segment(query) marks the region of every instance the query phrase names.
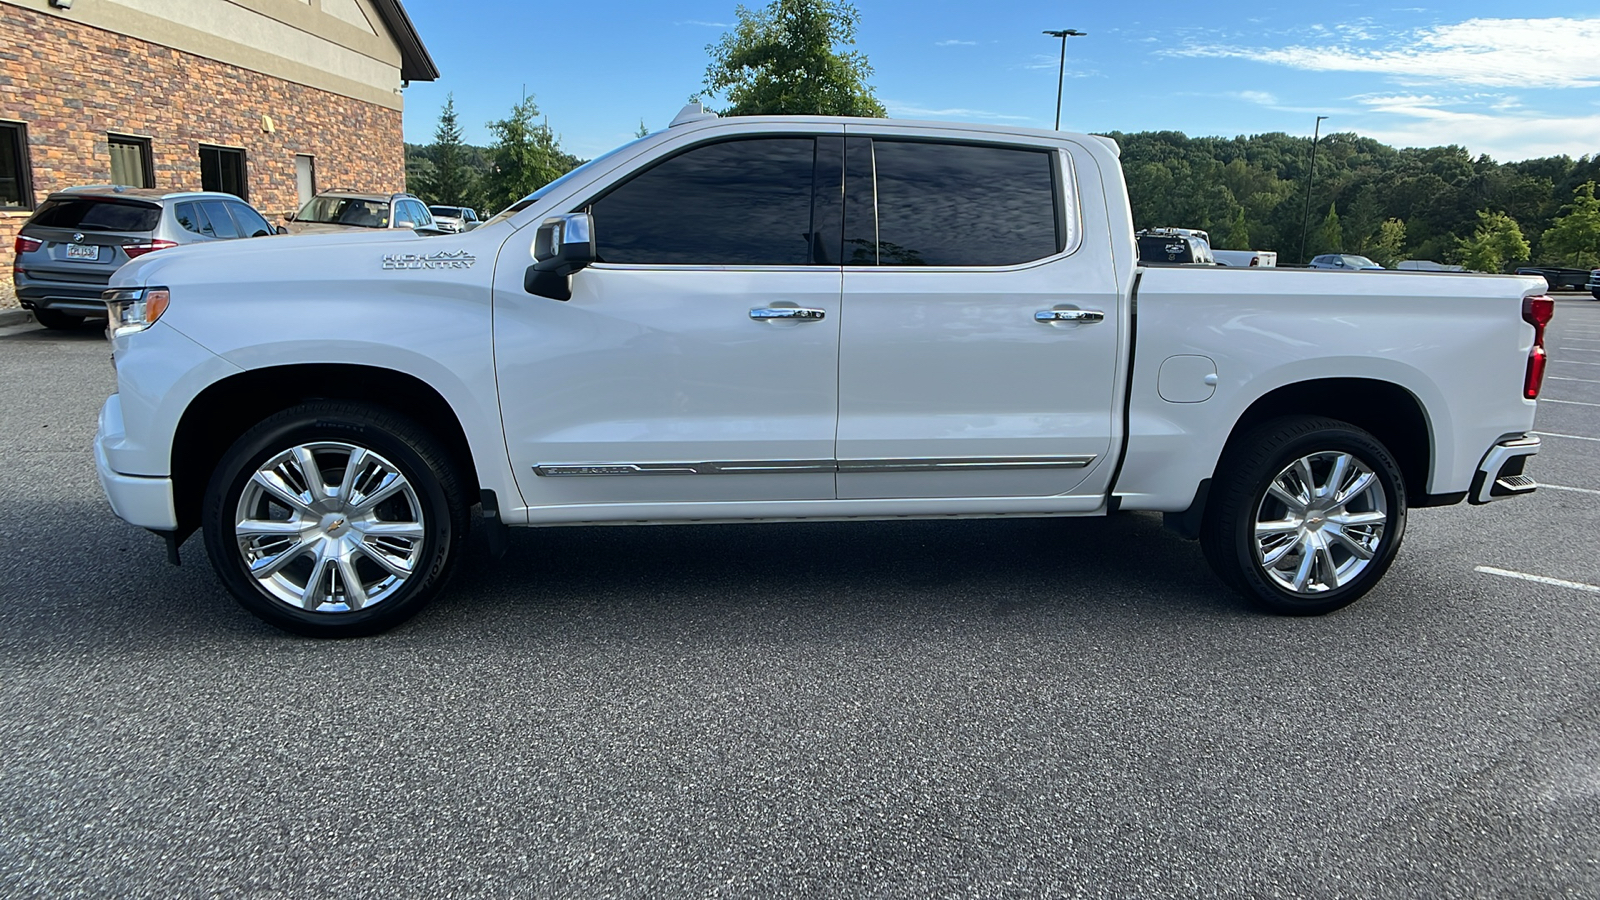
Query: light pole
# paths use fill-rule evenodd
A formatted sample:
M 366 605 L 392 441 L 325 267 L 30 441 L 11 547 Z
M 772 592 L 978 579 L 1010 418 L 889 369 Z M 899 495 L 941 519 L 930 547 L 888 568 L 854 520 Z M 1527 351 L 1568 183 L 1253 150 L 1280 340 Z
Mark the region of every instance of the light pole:
M 1055 122 L 1055 129 L 1059 131 L 1060 123 L 1060 115 L 1062 99 L 1062 92 L 1064 81 L 1064 67 L 1067 38 L 1071 36 L 1086 36 L 1087 33 L 1072 29 L 1063 30 L 1045 30 L 1044 34 L 1061 39 L 1061 52 L 1060 69 L 1058 73 L 1058 92 Z
M 1314 173 L 1317 145 L 1320 133 L 1320 122 L 1330 117 L 1326 116 L 1317 116 L 1314 131 L 1314 138 L 1311 150 L 1310 165 L 1308 172 L 1308 183 L 1302 225 L 1302 242 L 1299 255 L 1302 264 L 1306 263 L 1306 245 L 1312 189 L 1314 184 Z

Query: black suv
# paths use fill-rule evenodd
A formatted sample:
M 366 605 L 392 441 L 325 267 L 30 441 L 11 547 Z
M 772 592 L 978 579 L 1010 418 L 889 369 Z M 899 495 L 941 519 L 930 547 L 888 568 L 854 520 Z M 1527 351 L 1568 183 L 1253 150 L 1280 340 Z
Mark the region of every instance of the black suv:
M 101 296 L 114 272 L 132 258 L 178 245 L 280 233 L 258 212 L 234 195 L 214 192 L 185 192 L 112 186 L 88 186 L 51 193 L 22 227 L 14 243 L 13 277 L 20 306 L 31 310 L 40 324 L 57 329 L 77 328 L 87 318 L 104 318 L 108 313 Z

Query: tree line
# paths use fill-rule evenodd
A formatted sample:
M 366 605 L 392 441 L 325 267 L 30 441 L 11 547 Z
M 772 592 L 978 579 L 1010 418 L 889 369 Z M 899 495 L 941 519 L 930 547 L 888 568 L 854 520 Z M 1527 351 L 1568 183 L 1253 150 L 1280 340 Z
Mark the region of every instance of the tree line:
M 1219 248 L 1274 250 L 1286 264 L 1327 252 L 1361 253 L 1388 267 L 1403 259 L 1425 259 L 1496 272 L 1527 261 L 1584 268 L 1600 266 L 1600 201 L 1595 198 L 1600 156 L 1558 156 L 1504 164 L 1457 146 L 1397 149 L 1350 133 L 1333 133 L 1318 141 L 1312 178 L 1312 140 L 1279 133 L 1234 137 L 1190 137 L 1178 132 L 1108 133 L 1119 142 L 1136 226 L 1205 228 Z M 710 57 L 699 98 L 718 104 L 722 115 L 797 114 L 884 116 L 869 80 L 873 71 L 864 54 L 853 49 L 861 15 L 845 0 L 775 0 L 757 11 L 738 6 L 736 24 L 706 51 Z M 432 145 L 407 145 L 407 181 L 427 202 L 499 210 L 581 163 L 561 143 L 529 95 L 506 118 L 488 124 L 494 139 L 488 148 L 464 144 L 452 97 L 443 108 Z
M 1234 137 L 1189 137 L 1177 132 L 1109 133 L 1119 144 L 1136 223 L 1141 227 L 1180 226 L 1206 229 L 1221 248 L 1276 250 L 1285 261 L 1300 261 L 1318 253 L 1357 252 L 1387 266 L 1404 259 L 1428 259 L 1493 272 L 1526 261 L 1586 268 L 1600 265 L 1600 203 L 1594 199 L 1595 182 L 1600 181 L 1600 157 L 1551 157 L 1504 164 L 1457 146 L 1399 149 L 1352 134 L 1331 134 L 1318 142 L 1309 217 L 1304 228 L 1312 140 L 1279 133 Z

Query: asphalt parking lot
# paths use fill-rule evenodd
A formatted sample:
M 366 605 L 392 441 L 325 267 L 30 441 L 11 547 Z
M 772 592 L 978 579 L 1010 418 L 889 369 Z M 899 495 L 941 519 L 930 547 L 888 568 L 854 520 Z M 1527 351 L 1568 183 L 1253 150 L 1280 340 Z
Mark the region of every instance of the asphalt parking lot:
M 1208 573 L 1198 547 L 1161 530 L 1158 518 L 521 530 L 500 562 L 476 544 L 449 594 L 405 628 L 375 639 L 329 643 L 289 637 L 260 624 L 228 601 L 193 539 L 181 568 L 168 567 L 158 540 L 115 519 L 97 486 L 89 447 L 98 407 L 114 383 L 103 339 L 23 327 L 0 332 L 0 895 L 9 897 L 928 896 L 1019 897 L 1595 897 L 1600 887 L 1600 302 L 1562 295 L 1551 335 L 1553 362 L 1538 420 L 1546 447 L 1530 471 L 1549 486 L 1525 501 L 1415 512 L 1400 558 L 1384 583 L 1359 604 L 1323 619 L 1287 620 L 1251 614 Z

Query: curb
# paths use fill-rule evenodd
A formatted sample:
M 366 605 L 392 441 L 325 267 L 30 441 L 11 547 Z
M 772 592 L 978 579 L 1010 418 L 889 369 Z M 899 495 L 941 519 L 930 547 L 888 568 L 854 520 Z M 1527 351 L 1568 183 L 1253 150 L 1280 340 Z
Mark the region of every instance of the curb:
M 28 310 L 17 308 L 15 309 L 0 309 L 0 328 L 34 323 L 34 318 Z

